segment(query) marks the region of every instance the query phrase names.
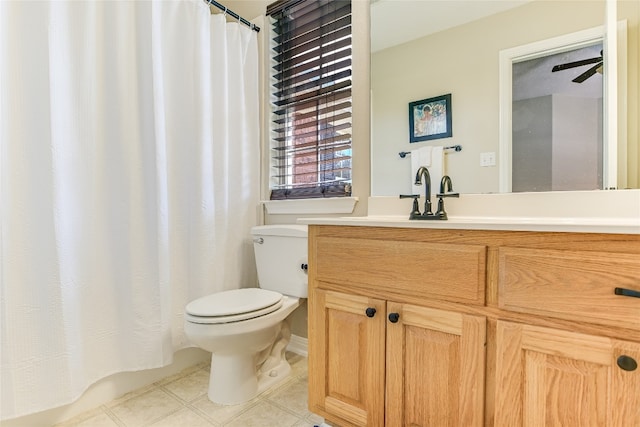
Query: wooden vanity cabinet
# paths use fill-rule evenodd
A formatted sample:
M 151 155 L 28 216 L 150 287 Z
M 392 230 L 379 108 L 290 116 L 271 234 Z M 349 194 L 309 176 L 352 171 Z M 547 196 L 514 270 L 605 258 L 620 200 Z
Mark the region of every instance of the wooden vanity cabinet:
M 616 296 L 615 288 L 640 290 L 640 242 L 637 236 L 601 236 L 599 241 L 586 241 L 585 237 L 566 235 L 574 242 L 558 243 L 520 243 L 520 247 L 508 242 L 498 249 L 498 306 L 503 309 L 496 326 L 495 426 L 542 426 L 640 426 L 640 370 L 636 367 L 640 360 L 640 298 Z
M 484 392 L 485 340 L 486 317 L 393 302 L 387 302 L 387 317 L 398 314 L 398 322 L 388 321 L 386 331 L 386 426 L 481 426 L 483 422 Z
M 398 235 L 383 232 L 384 239 L 370 239 L 368 234 L 358 235 L 360 230 L 350 230 L 356 233 L 350 237 L 337 237 L 330 232 L 312 239 L 313 248 L 310 253 L 309 342 L 309 409 L 339 426 L 479 426 L 483 424 L 484 394 L 485 317 L 422 306 L 411 302 L 426 297 L 452 300 L 459 297 L 477 304 L 483 296 L 485 247 L 478 245 L 461 245 L 453 243 L 400 240 Z M 460 263 L 457 269 L 448 267 L 447 256 L 459 257 Z
M 309 296 L 309 337 L 314 336 L 309 341 L 309 405 L 311 411 L 348 425 L 361 426 L 384 426 L 385 377 L 385 316 L 386 305 L 384 301 L 365 297 L 314 289 Z
M 336 426 L 577 426 L 590 425 L 640 427 L 640 311 L 640 299 L 615 295 L 614 288 L 640 290 L 640 235 L 462 230 L 414 229 L 313 225 L 309 229 L 309 409 Z
M 313 292 L 310 329 L 315 336 L 309 350 L 310 375 L 309 380 L 311 410 L 324 415 L 342 425 L 365 426 L 447 426 L 480 426 L 483 420 L 484 356 L 485 320 L 483 316 L 475 316 L 317 289 Z
M 577 333 L 498 320 L 497 329 L 497 373 L 495 425 L 502 426 L 640 426 L 640 374 L 636 371 L 626 371 L 618 365 L 618 359 L 622 357 L 640 361 L 640 343 L 618 340 L 600 336 Z

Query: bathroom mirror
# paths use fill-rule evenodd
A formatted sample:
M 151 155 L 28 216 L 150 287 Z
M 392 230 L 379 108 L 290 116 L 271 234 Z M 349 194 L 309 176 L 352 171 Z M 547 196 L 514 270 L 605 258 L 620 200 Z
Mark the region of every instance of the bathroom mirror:
M 501 131 L 499 57 L 501 51 L 587 29 L 605 25 L 605 0 L 552 1 L 537 0 L 515 1 L 435 1 L 371 0 L 371 132 L 371 196 L 392 196 L 411 192 L 411 156 L 402 157 L 398 154 L 426 146 L 462 146 L 462 151 L 446 150 L 445 158 L 446 170 L 453 180 L 455 190 L 464 193 L 491 193 L 503 191 L 500 185 L 500 135 Z M 409 143 L 408 104 L 415 101 L 447 94 L 452 93 L 453 136 L 434 141 Z M 632 83 L 618 90 L 621 105 L 625 97 L 628 108 L 620 122 L 618 137 L 623 149 L 617 152 L 621 187 L 638 188 L 638 129 L 634 124 L 638 116 L 638 91 Z M 622 72 L 629 82 L 638 81 L 638 22 L 640 18 L 640 7 L 635 0 L 622 0 L 617 3 L 617 20 L 627 20 L 629 47 L 621 55 Z M 598 73 L 591 78 L 603 79 L 603 75 Z

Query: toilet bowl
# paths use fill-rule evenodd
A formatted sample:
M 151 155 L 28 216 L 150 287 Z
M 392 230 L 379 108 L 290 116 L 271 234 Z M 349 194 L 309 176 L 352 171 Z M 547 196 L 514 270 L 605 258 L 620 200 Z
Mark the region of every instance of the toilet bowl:
M 193 344 L 212 353 L 211 369 L 208 396 L 215 403 L 227 405 L 244 403 L 287 377 L 291 369 L 285 357 L 285 351 L 290 339 L 290 323 L 288 317 L 307 295 L 306 262 L 307 247 L 306 226 L 295 225 L 254 227 L 252 230 L 260 288 L 245 288 L 210 294 L 189 303 L 185 309 L 185 334 Z

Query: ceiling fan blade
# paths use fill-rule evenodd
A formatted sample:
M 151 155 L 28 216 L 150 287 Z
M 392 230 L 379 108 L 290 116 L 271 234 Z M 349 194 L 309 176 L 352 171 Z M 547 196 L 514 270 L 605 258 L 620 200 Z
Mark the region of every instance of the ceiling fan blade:
M 552 68 L 552 72 L 555 72 L 567 69 L 585 65 L 601 62 L 603 59 L 602 57 L 596 57 L 598 58 L 593 58 L 562 64 L 557 65 Z
M 577 83 L 581 83 L 596 73 L 599 67 L 601 67 L 602 63 L 600 63 L 590 68 L 586 71 L 578 76 L 574 79 L 572 81 Z

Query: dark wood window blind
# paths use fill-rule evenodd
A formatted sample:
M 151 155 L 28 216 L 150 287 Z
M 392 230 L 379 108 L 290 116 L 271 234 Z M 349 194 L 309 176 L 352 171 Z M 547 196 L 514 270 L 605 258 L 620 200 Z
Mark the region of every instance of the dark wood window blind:
M 350 196 L 351 189 L 351 1 L 335 0 L 287 0 L 268 5 L 267 12 L 272 21 L 271 59 L 272 63 L 271 96 L 272 110 L 271 143 L 271 199 L 290 199 Z

